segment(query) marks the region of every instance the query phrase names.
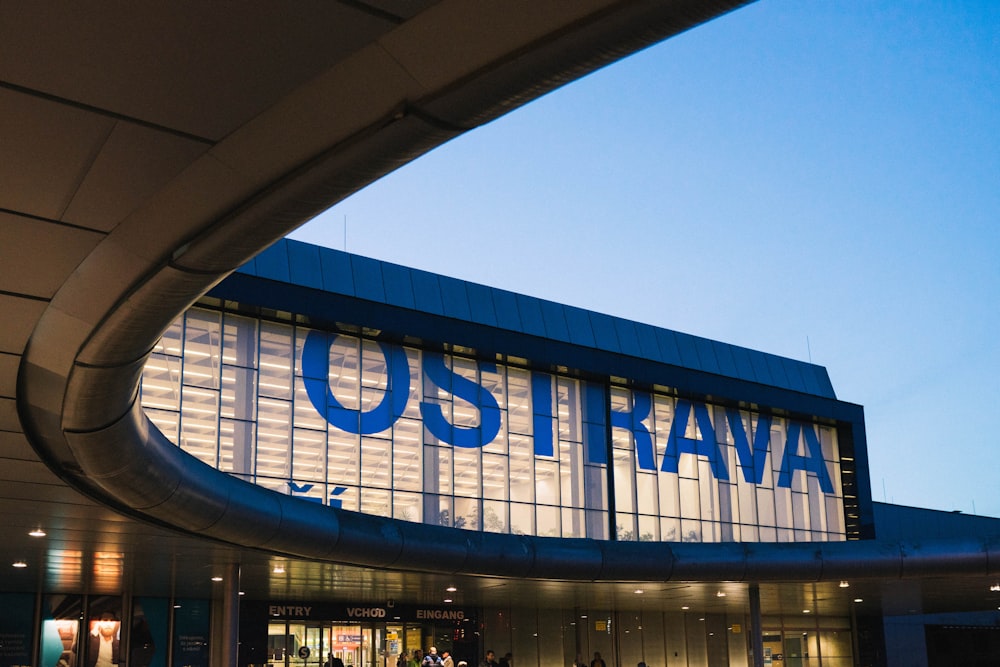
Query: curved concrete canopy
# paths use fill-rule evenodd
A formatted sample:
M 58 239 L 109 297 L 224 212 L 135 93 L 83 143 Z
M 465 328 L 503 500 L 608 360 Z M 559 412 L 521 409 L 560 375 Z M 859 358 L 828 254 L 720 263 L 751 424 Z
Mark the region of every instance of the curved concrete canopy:
M 5 109 L 2 219 L 18 245 L 3 270 L 3 303 L 13 322 L 3 325 L 6 377 L 17 368 L 16 422 L 6 412 L 4 432 L 24 432 L 39 457 L 63 482 L 124 513 L 197 535 L 295 557 L 386 568 L 498 576 L 593 581 L 651 580 L 818 581 L 861 576 L 890 578 L 997 573 L 998 542 L 985 539 L 964 544 L 680 545 L 605 543 L 469 533 L 339 512 L 266 491 L 204 467 L 163 439 L 134 401 L 141 367 L 154 342 L 174 317 L 233 269 L 301 223 L 361 187 L 463 132 L 605 64 L 743 3 L 734 1 L 619 2 L 609 1 L 499 3 L 458 1 L 386 2 L 319 3 L 292 16 L 198 5 L 95 12 L 76 6 L 0 6 L 0 96 Z M 32 463 L 16 436 L 8 450 Z

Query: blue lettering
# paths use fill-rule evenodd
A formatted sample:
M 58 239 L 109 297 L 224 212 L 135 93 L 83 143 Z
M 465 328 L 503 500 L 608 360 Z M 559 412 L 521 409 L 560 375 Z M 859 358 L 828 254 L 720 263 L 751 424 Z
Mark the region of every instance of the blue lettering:
M 796 422 L 788 422 L 787 435 L 780 473 L 777 485 L 783 487 L 791 488 L 791 476 L 794 471 L 799 470 L 810 472 L 816 475 L 821 489 L 824 493 L 834 493 L 833 486 L 823 458 L 822 449 L 817 435 L 813 427 Z M 800 431 L 804 436 L 807 454 L 803 455 L 798 454 Z
M 686 453 L 708 458 L 713 475 L 721 481 L 729 481 L 728 470 L 716 439 L 714 427 L 706 405 L 699 403 L 693 405 L 695 415 L 702 439 L 695 439 L 684 437 L 692 408 L 692 404 L 687 399 L 678 399 L 665 454 L 660 471 L 677 474 L 680 455 Z
M 730 408 L 726 410 L 728 422 L 735 441 L 735 447 L 745 481 L 752 484 L 758 485 L 762 483 L 769 448 L 771 421 L 771 417 L 763 414 L 758 414 L 752 450 L 741 418 L 738 410 Z
M 648 417 L 652 404 L 651 397 L 648 393 L 635 391 L 631 392 L 633 405 L 631 411 L 625 412 L 611 411 L 610 419 L 612 427 L 624 428 L 630 431 L 633 436 L 639 469 L 656 470 L 653 441 L 648 429 L 641 421 Z
M 305 341 L 302 354 L 302 364 L 305 388 L 310 401 L 320 414 L 325 416 L 329 423 L 346 432 L 363 435 L 382 432 L 390 427 L 404 413 L 409 396 L 409 368 L 405 353 L 401 347 L 378 343 L 388 367 L 388 378 L 385 393 L 379 405 L 367 412 L 345 408 L 335 397 L 329 387 L 329 350 L 337 335 L 330 335 L 317 331 L 311 331 Z
M 480 425 L 476 427 L 457 427 L 447 421 L 439 405 L 422 401 L 419 407 L 426 428 L 435 436 L 442 441 L 457 447 L 468 448 L 482 447 L 494 440 L 499 432 L 501 422 L 499 406 L 494 396 L 481 385 L 455 373 L 446 366 L 442 355 L 428 352 L 424 354 L 423 370 L 426 377 L 439 387 L 466 401 L 480 411 Z M 479 365 L 481 370 L 489 372 L 496 372 L 495 364 L 484 363 Z
M 533 426 L 534 452 L 536 456 L 554 456 L 553 426 L 554 417 L 553 408 L 553 397 L 552 376 L 545 373 L 531 373 L 531 392 L 533 411 Z
M 608 452 L 606 428 L 606 419 L 607 403 L 605 397 L 605 388 L 595 383 L 588 383 L 583 385 L 584 397 L 583 416 L 584 420 L 585 436 L 584 443 L 587 462 L 594 464 L 608 464 Z

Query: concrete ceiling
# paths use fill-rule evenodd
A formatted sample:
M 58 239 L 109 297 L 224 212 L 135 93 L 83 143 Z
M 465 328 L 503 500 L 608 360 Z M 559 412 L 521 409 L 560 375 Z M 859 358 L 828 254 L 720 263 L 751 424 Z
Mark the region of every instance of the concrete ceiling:
M 73 434 L 121 416 L 104 413 L 132 384 L 118 382 L 174 317 L 230 271 L 302 223 L 358 189 L 430 149 L 616 59 L 743 4 L 740 0 L 478 2 L 466 0 L 314 0 L 294 3 L 80 3 L 0 1 L 0 509 L 7 534 L 0 548 L 0 591 L 25 591 L 114 592 L 130 581 L 149 594 L 206 595 L 207 577 L 230 562 L 242 563 L 247 594 L 263 597 L 315 597 L 333 581 L 357 598 L 434 602 L 450 578 L 303 561 L 196 538 L 158 522 L 144 521 L 103 495 L 101 484 L 74 462 Z M 533 585 L 507 580 L 465 578 L 458 602 L 496 603 L 538 595 L 573 606 L 635 606 L 634 586 Z M 673 608 L 680 599 L 707 607 L 744 608 L 739 590 L 722 602 L 713 584 L 649 586 L 645 604 Z M 766 588 L 764 605 L 799 607 L 803 599 L 826 600 L 828 612 L 845 613 L 847 596 L 828 585 L 803 584 Z M 85 386 L 112 391 L 79 392 L 73 383 L 106 372 L 114 380 Z M 271 574 L 275 559 L 290 564 L 282 577 Z M 948 607 L 951 594 L 940 593 L 938 606 Z M 46 537 L 26 535 L 41 526 Z M 978 581 L 964 593 L 977 595 Z

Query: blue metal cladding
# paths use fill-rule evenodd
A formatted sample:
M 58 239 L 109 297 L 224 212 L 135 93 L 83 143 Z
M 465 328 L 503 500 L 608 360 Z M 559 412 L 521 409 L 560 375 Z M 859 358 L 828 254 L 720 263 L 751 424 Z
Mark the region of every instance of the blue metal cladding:
M 258 275 L 263 277 L 265 276 L 271 279 L 290 283 L 291 279 L 289 267 L 288 247 L 279 243 L 273 245 L 266 249 L 255 258 L 255 267 Z
M 524 333 L 520 316 L 517 306 L 516 294 L 498 289 L 491 289 L 492 298 L 497 318 L 497 326 L 503 328 Z
M 529 334 L 542 337 L 546 337 L 546 331 L 539 300 L 519 294 L 516 297 L 517 308 L 520 315 L 522 331 Z
M 539 301 L 540 308 L 547 337 L 564 342 L 571 342 L 570 334 L 563 307 L 552 302 L 546 301 Z
M 594 333 L 588 312 L 578 308 L 568 306 L 563 309 L 569 331 L 569 339 L 571 343 L 592 348 L 597 346 L 596 337 Z
M 446 316 L 460 322 L 531 335 L 599 351 L 652 361 L 675 367 L 832 399 L 837 398 L 827 373 L 822 367 L 723 343 L 460 280 L 437 275 L 285 239 L 273 245 L 238 271 L 245 274 L 365 300 L 432 316 Z
M 320 256 L 323 285 L 325 291 L 342 294 L 348 296 L 356 296 L 354 285 L 354 279 L 349 255 L 342 253 L 327 252 L 320 248 Z
M 437 315 L 445 315 L 441 289 L 438 276 L 424 271 L 413 271 L 412 275 L 415 303 L 417 309 Z
M 621 352 L 627 354 L 638 357 L 643 357 L 642 352 L 635 329 L 635 324 L 630 321 L 617 318 L 613 318 L 615 329 Z
M 594 332 L 596 344 L 598 347 L 618 353 L 622 352 L 617 336 L 614 324 L 614 318 L 607 315 L 591 312 L 589 314 L 592 328 Z
M 720 374 L 720 368 L 715 353 L 712 341 L 699 337 L 695 337 L 694 342 L 698 355 L 701 370 L 716 374 Z
M 445 315 L 456 319 L 467 320 L 471 318 L 470 300 L 466 288 L 466 282 L 448 278 L 440 278 L 439 285 Z
M 381 268 L 381 263 L 369 259 L 351 255 L 351 263 L 356 295 L 360 298 L 381 303 L 386 303 L 386 297 Z
M 411 270 L 394 264 L 382 263 L 381 270 L 387 303 L 397 304 L 403 307 L 411 309 L 415 308 L 414 292 L 410 276 Z
M 287 256 L 290 281 L 294 283 L 317 289 L 322 289 L 324 285 L 320 252 L 320 248 L 314 246 L 293 244 L 288 246 Z
M 466 283 L 466 290 L 469 298 L 470 314 L 470 318 L 472 322 L 490 327 L 498 327 L 498 322 L 496 312 L 493 302 L 491 288 L 483 285 L 472 283 Z

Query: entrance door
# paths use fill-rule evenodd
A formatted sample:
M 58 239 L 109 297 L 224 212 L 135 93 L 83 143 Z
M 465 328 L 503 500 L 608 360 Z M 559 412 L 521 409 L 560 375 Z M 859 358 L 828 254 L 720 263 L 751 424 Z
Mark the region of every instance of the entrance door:
M 342 660 L 345 667 L 377 667 L 374 660 L 375 653 L 374 649 L 376 637 L 372 635 L 377 631 L 373 628 L 354 624 L 335 624 L 327 626 L 326 630 L 327 644 L 329 648 L 329 654 Z

